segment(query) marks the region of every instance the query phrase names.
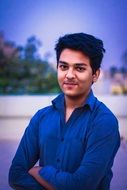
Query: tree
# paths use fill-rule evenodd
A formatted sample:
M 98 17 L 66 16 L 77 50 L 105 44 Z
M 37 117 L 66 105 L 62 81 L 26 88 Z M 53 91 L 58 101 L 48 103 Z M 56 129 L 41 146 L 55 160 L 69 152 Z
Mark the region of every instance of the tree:
M 126 67 L 127 67 L 127 52 L 126 50 L 122 56 L 123 65 Z
M 5 53 L 4 49 L 7 44 L 7 43 L 6 39 L 0 49 L 0 93 L 3 94 L 33 94 L 52 93 L 56 93 L 60 90 L 57 84 L 56 72 L 51 66 L 47 60 L 44 60 L 40 59 L 40 57 L 38 53 L 38 49 L 42 43 L 34 36 L 33 36 L 29 38 L 28 39 L 25 46 L 16 46 L 15 43 L 8 42 L 9 46 L 9 52 L 10 52 L 9 56 Z
M 42 45 L 41 41 L 36 38 L 35 36 L 31 36 L 31 37 L 27 39 L 27 41 L 26 45 L 24 49 L 24 55 L 25 59 L 29 60 L 33 60 L 37 58 L 38 56 L 37 52 L 38 54 L 38 48 Z

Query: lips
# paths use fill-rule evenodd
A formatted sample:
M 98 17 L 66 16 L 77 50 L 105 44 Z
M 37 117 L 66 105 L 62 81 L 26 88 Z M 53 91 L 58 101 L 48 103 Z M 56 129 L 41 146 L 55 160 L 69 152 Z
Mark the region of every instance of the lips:
M 64 82 L 65 85 L 77 85 L 77 83 L 75 82 Z
M 76 82 L 64 82 L 63 85 L 69 88 L 71 88 L 78 85 L 77 84 Z

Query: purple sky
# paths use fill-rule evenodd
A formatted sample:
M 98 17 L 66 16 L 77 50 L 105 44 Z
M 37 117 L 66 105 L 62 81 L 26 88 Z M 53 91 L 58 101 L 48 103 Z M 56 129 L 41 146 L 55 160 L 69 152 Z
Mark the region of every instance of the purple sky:
M 58 37 L 66 33 L 79 32 L 84 32 L 92 34 L 100 38 L 104 41 L 105 49 L 107 50 L 105 55 L 103 67 L 107 68 L 112 65 L 121 65 L 121 57 L 123 53 L 127 50 L 127 0 L 108 0 L 106 1 L 98 0 L 46 0 L 0 0 L 0 30 L 3 30 L 5 33 L 5 37 L 10 40 L 15 41 L 17 45 L 24 45 L 26 39 L 32 35 L 36 35 L 43 43 L 42 49 L 40 50 L 43 55 L 46 51 L 50 51 L 54 54 L 56 53 L 53 51 L 54 45 Z

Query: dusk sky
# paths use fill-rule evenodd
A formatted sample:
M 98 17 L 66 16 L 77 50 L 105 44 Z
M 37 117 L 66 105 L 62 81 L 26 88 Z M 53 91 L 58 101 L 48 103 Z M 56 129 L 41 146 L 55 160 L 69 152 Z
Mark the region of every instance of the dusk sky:
M 123 53 L 127 50 L 127 0 L 108 0 L 106 1 L 100 0 L 46 0 L 0 0 L 0 30 L 4 31 L 6 39 L 13 41 L 15 41 L 17 45 L 25 45 L 26 39 L 32 35 L 35 35 L 42 41 L 43 45 L 41 51 L 42 55 L 47 51 L 51 51 L 55 56 L 54 47 L 55 43 L 58 38 L 64 34 L 68 33 L 79 32 L 83 32 L 91 34 L 103 40 L 106 51 L 103 67 L 107 68 L 112 65 L 116 65 L 116 66 L 121 64 L 121 57 Z

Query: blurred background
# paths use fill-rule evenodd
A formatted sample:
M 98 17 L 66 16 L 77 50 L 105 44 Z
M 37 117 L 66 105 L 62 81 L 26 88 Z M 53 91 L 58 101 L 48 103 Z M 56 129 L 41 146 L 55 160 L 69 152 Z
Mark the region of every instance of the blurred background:
M 89 1 L 81 0 L 53 0 L 55 1 L 48 0 L 44 1 L 40 0 L 1 0 L 0 3 L 0 153 L 1 151 L 0 160 L 0 190 L 9 190 L 7 178 L 8 174 L 8 170 L 17 147 L 23 133 L 32 115 L 39 109 L 50 104 L 51 100 L 60 92 L 57 82 L 56 73 L 56 60 L 54 48 L 56 42 L 59 37 L 67 33 L 83 32 L 91 34 L 103 40 L 106 51 L 102 64 L 101 75 L 98 81 L 93 87 L 94 92 L 100 100 L 101 100 L 114 112 L 118 119 L 120 124 L 121 146 L 116 156 L 113 168 L 114 176 L 111 185 L 111 190 L 127 190 L 127 166 L 126 162 L 127 158 L 127 34 L 127 0 L 109 0 L 105 1 L 99 0 L 93 0 Z

